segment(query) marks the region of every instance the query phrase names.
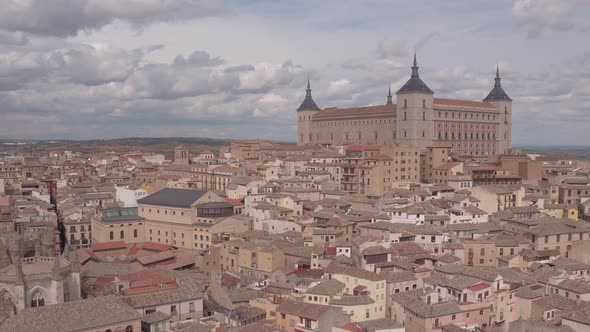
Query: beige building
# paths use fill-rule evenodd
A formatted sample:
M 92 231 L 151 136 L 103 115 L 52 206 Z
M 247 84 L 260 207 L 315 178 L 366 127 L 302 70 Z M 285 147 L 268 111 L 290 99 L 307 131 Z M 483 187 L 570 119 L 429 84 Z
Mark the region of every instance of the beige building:
M 386 103 L 381 105 L 349 108 L 345 109 L 333 108 L 320 109 L 312 98 L 310 85 L 308 81 L 305 99 L 297 110 L 298 145 L 328 146 L 351 145 L 372 145 L 396 143 L 402 143 L 417 146 L 422 152 L 435 143 L 443 143 L 450 146 L 455 153 L 465 155 L 490 155 L 510 152 L 511 148 L 512 101 L 501 86 L 501 78 L 497 69 L 494 87 L 482 102 L 450 99 L 434 98 L 434 93 L 419 77 L 417 61 L 414 56 L 411 77 L 396 93 L 396 104 L 394 104 L 390 89 Z
M 505 210 L 511 207 L 517 207 L 522 206 L 522 200 L 524 196 L 524 189 L 519 185 L 509 185 L 492 184 L 488 185 L 482 185 L 473 187 L 469 189 L 474 197 L 480 200 L 479 208 L 491 214 L 497 212 Z
M 225 217 L 233 215 L 233 205 L 229 203 L 219 196 L 207 190 L 194 190 L 166 188 L 138 201 L 138 214 L 145 219 L 145 237 L 146 241 L 169 244 L 182 248 L 193 249 L 205 249 L 211 245 L 213 238 L 211 227 Z
M 90 227 L 92 230 L 92 242 L 102 242 L 123 241 L 126 243 L 136 243 L 145 241 L 145 220 L 139 216 L 136 207 L 128 208 L 116 208 L 99 210 L 91 219 L 91 223 Z
M 367 320 L 385 318 L 387 313 L 386 298 L 387 293 L 386 276 L 371 272 L 358 268 L 342 265 L 335 263 L 331 263 L 324 271 L 324 279 L 335 279 L 344 284 L 344 294 L 355 295 L 353 296 L 367 295 L 366 301 L 361 303 L 353 302 L 360 306 L 364 310 L 363 314 L 355 310 L 354 314 L 358 316 L 364 317 L 363 320 Z
M 498 258 L 508 256 L 513 256 L 520 253 L 521 250 L 528 249 L 529 243 L 524 237 L 519 234 L 512 234 L 503 232 L 498 234 L 488 235 L 483 235 L 476 239 L 466 239 L 464 245 L 466 254 L 464 264 L 471 266 L 498 266 Z

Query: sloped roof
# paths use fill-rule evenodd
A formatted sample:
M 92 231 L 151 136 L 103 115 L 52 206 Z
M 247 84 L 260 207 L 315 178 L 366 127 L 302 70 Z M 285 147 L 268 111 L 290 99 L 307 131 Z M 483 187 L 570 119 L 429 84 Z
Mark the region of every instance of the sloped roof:
M 396 108 L 396 104 L 387 104 L 385 105 L 365 106 L 361 107 L 343 108 L 332 107 L 326 108 L 317 113 L 313 115 L 313 120 L 318 120 L 338 118 L 361 117 L 365 118 L 370 117 L 374 117 L 391 115 L 395 115 Z
M 488 95 L 484 99 L 484 101 L 492 101 L 499 100 L 512 101 L 512 100 L 503 89 L 501 85 L 501 79 L 499 73 L 499 69 L 497 68 L 494 87 L 493 88 Z
M 178 189 L 176 188 L 165 188 L 153 194 L 138 200 L 139 205 L 140 204 L 162 206 L 184 208 L 190 208 L 193 203 L 207 193 L 207 190 Z
M 128 306 L 115 296 L 106 296 L 77 301 L 24 309 L 14 316 L 9 318 L 0 326 L 0 330 L 7 331 L 26 331 L 30 332 L 55 331 L 73 331 L 92 330 L 98 327 L 124 323 L 138 320 L 142 317 L 138 312 Z
M 308 82 L 306 92 L 306 96 L 304 100 L 297 110 L 298 111 L 306 110 L 310 110 L 319 111 L 320 109 L 315 102 L 312 97 L 311 93 L 311 89 L 309 79 Z

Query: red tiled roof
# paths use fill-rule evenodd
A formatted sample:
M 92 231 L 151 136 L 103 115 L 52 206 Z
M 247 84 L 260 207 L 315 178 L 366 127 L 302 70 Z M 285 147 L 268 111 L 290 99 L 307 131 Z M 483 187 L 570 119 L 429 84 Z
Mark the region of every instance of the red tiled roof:
M 468 287 L 469 290 L 476 291 L 482 290 L 491 287 L 487 284 L 483 283 L 478 283 L 474 285 Z
M 164 251 L 169 250 L 171 249 L 171 245 L 162 244 L 158 243 L 150 242 L 144 242 L 142 246 L 142 249 L 145 250 L 149 250 L 161 252 Z
M 321 120 L 335 118 L 351 118 L 360 117 L 365 118 L 373 116 L 376 117 L 391 116 L 395 116 L 396 104 L 387 104 L 385 105 L 380 105 L 359 107 L 347 108 L 340 108 L 334 107 L 326 108 L 317 113 L 312 118 L 316 120 Z
M 452 99 L 438 98 L 433 98 L 434 106 L 433 108 L 437 109 L 442 108 L 442 109 L 465 110 L 492 111 L 498 111 L 498 109 L 492 104 L 488 102 L 473 101 Z
M 115 278 L 112 276 L 101 276 L 96 279 L 96 284 L 101 285 L 106 285 L 111 283 Z
M 171 283 L 175 281 L 174 277 L 147 270 L 143 270 L 145 271 L 141 271 L 119 276 L 120 279 L 124 281 L 129 281 L 131 288 L 139 287 L 143 287 L 151 285 L 155 285 Z
M 336 249 L 338 248 L 334 247 L 328 247 L 324 249 L 325 254 L 329 256 L 335 256 L 336 254 Z
M 345 330 L 352 332 L 362 332 L 364 331 L 363 328 L 362 328 L 354 323 L 349 323 L 345 325 L 339 328 Z
M 223 273 L 221 279 L 221 285 L 222 287 L 226 287 L 238 284 L 240 280 L 239 278 L 232 275 L 228 273 Z
M 114 241 L 116 242 L 112 242 L 96 243 L 92 244 L 91 249 L 93 251 L 109 250 L 122 249 L 126 248 L 126 245 L 124 241 Z
M 235 206 L 242 206 L 244 205 L 243 201 L 238 199 L 236 199 L 226 198 L 228 197 L 224 198 L 227 202 Z

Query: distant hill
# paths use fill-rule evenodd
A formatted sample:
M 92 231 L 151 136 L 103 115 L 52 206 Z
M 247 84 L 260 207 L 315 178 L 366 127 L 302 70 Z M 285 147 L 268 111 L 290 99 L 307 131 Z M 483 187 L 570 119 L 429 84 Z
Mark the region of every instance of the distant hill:
M 8 152 L 15 151 L 44 151 L 67 150 L 88 154 L 93 153 L 109 151 L 121 152 L 136 151 L 172 154 L 174 147 L 181 145 L 185 145 L 195 152 L 209 149 L 215 152 L 222 146 L 230 144 L 231 140 L 204 138 L 174 137 L 166 138 L 148 138 L 132 137 L 130 138 L 83 140 L 0 140 L 0 151 Z

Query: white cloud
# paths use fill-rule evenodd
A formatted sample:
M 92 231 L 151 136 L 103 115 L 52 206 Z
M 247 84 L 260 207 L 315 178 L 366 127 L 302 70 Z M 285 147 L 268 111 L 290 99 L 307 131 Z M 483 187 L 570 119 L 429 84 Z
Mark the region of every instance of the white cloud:
M 512 14 L 517 21 L 527 26 L 529 37 L 537 37 L 544 29 L 563 30 L 570 30 L 573 26 L 572 13 L 575 8 L 576 0 L 515 0 L 512 9 Z
M 404 41 L 397 40 L 386 40 L 380 42 L 377 47 L 377 53 L 378 57 L 388 59 L 405 56 L 408 54 L 408 49 Z

